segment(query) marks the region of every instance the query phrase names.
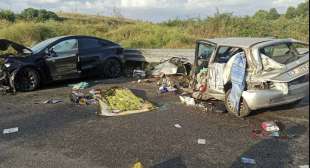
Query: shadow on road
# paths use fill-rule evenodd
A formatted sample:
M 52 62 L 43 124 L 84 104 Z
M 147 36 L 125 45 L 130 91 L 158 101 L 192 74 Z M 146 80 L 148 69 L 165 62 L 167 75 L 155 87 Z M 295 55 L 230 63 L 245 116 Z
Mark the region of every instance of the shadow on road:
M 187 168 L 187 167 L 183 161 L 181 157 L 177 157 L 175 158 L 174 158 L 159 164 L 152 167 L 150 168 Z
M 309 106 L 309 96 L 305 97 L 303 100 L 293 103 L 292 103 L 285 105 L 279 106 L 268 108 L 266 108 L 258 110 L 252 112 L 251 115 L 252 116 L 259 115 L 257 114 L 263 113 L 268 111 L 269 112 L 276 112 L 286 110 L 290 110 L 298 108 L 301 108 Z
M 234 162 L 230 168 L 236 168 L 247 167 L 260 168 L 271 167 L 275 168 L 277 167 L 281 168 L 283 167 L 287 167 L 293 163 L 292 153 L 290 153 L 289 148 L 289 140 L 288 140 L 287 140 L 265 139 L 267 140 L 263 140 L 249 149 L 248 151 L 244 153 Z M 305 133 L 307 129 L 303 126 L 298 125 L 300 126 L 295 126 L 290 128 L 286 130 L 290 135 L 295 135 L 294 139 L 297 138 Z M 251 158 L 255 160 L 256 160 L 257 164 L 255 165 L 246 165 L 242 163 L 241 162 L 241 157 Z

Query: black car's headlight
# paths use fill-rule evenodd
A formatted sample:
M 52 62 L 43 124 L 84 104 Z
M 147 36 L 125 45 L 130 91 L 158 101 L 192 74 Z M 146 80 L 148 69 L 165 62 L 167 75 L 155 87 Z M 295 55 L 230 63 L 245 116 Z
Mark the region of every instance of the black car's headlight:
M 10 68 L 11 67 L 11 63 L 5 63 L 4 66 L 6 68 Z

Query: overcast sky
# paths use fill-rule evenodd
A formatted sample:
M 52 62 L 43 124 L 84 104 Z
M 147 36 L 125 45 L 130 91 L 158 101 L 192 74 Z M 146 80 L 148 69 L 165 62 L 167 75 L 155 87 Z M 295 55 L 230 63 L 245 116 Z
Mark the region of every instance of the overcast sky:
M 31 7 L 36 8 L 42 8 L 54 11 L 74 12 L 105 15 L 113 15 L 113 9 L 117 8 L 121 13 L 124 16 L 129 18 L 145 20 L 158 22 L 172 18 L 186 18 L 199 16 L 203 17 L 214 14 L 217 8 L 222 12 L 232 12 L 236 15 L 251 15 L 259 9 L 264 9 L 277 8 L 279 12 L 284 12 L 288 6 L 296 6 L 300 3 L 306 0 L 0 0 L 0 9 L 9 9 L 18 12 L 23 9 Z

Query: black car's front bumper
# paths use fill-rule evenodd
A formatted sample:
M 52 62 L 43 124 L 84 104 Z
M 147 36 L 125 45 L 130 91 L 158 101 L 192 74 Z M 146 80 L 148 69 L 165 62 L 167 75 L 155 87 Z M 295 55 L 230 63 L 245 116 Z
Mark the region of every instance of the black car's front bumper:
M 5 70 L 3 66 L 0 66 L 0 92 L 2 93 L 6 93 L 12 91 L 12 88 L 10 82 L 10 77 L 9 73 Z

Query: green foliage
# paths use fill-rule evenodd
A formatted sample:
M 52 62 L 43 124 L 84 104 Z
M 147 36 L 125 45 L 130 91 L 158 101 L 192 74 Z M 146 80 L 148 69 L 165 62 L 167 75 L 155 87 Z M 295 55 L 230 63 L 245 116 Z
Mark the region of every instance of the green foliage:
M 292 19 L 298 16 L 298 14 L 296 8 L 293 7 L 289 7 L 286 12 L 285 17 L 288 19 Z
M 30 8 L 26 8 L 28 9 L 23 10 L 19 16 L 21 18 L 25 20 L 35 21 L 39 21 L 56 20 L 60 20 L 60 18 L 53 12 L 42 9 L 41 10 Z
M 102 96 L 107 102 L 109 106 L 112 110 L 129 111 L 134 110 L 138 110 L 142 109 L 144 102 L 144 100 L 138 97 L 130 90 L 126 88 L 119 88 L 115 87 L 101 92 Z
M 183 20 L 175 19 L 160 23 L 153 23 L 138 21 L 128 20 L 124 18 L 62 13 L 55 16 L 47 11 L 42 10 L 28 9 L 24 10 L 14 22 L 9 21 L 6 19 L 0 19 L 0 38 L 7 38 L 24 44 L 29 46 L 35 43 L 54 36 L 71 35 L 86 35 L 95 36 L 108 39 L 119 43 L 125 47 L 130 48 L 193 48 L 197 39 L 201 39 L 219 37 L 264 37 L 293 38 L 308 42 L 309 40 L 309 1 L 296 6 L 298 8 L 290 7 L 285 14 L 280 15 L 275 8 L 268 11 L 262 10 L 257 11 L 254 16 L 235 16 L 231 13 L 217 13 L 213 16 L 205 18 L 194 18 Z M 56 16 L 64 20 L 50 19 Z
M 0 10 L 0 20 L 3 20 L 1 19 L 6 20 L 12 22 L 14 22 L 16 18 L 15 14 L 11 11 L 9 10 Z

